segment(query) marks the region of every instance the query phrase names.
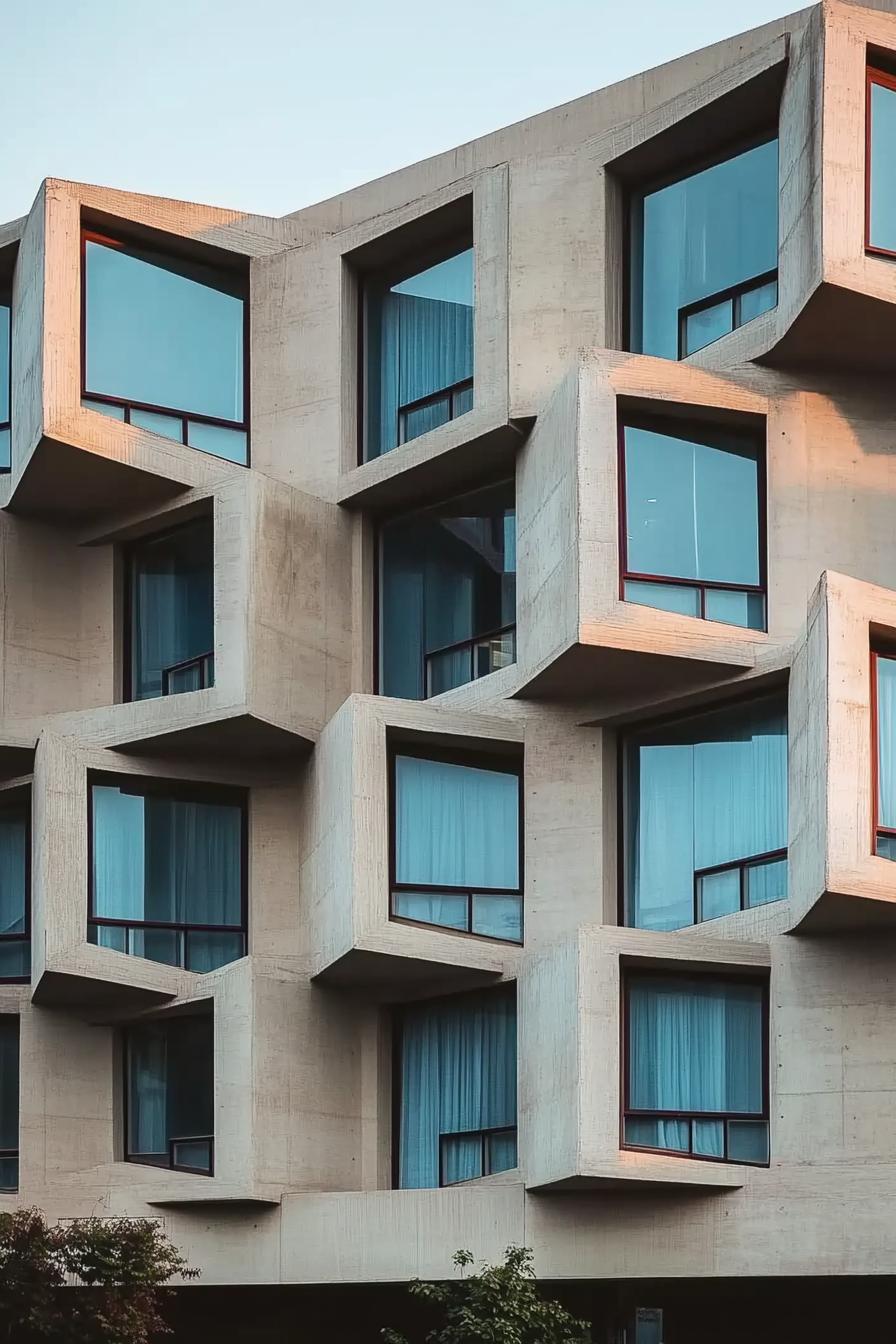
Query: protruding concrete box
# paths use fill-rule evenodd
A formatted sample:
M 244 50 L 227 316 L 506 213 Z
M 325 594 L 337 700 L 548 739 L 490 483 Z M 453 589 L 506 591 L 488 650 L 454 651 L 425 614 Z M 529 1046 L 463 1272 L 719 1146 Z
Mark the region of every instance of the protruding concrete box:
M 639 690 L 654 699 L 658 677 L 669 697 L 725 679 L 782 665 L 791 633 L 777 629 L 775 604 L 771 600 L 772 630 L 768 633 L 647 607 L 621 598 L 619 424 L 626 411 L 668 416 L 671 426 L 682 416 L 725 424 L 751 425 L 765 440 L 767 419 L 779 453 L 800 423 L 775 403 L 743 382 L 659 359 L 606 352 L 581 362 L 558 388 L 520 455 L 517 477 L 518 537 L 518 695 L 551 698 L 594 695 L 612 702 L 614 697 L 637 698 Z
M 810 603 L 806 634 L 793 662 L 791 704 L 791 777 L 799 794 L 792 809 L 791 866 L 793 927 L 809 933 L 896 923 L 896 863 L 875 853 L 876 725 L 875 721 L 872 650 L 891 647 L 896 635 L 896 592 L 826 571 Z
M 306 769 L 300 814 L 302 919 L 307 929 L 313 973 L 324 981 L 358 988 L 391 1000 L 474 986 L 514 974 L 522 951 L 517 945 L 434 927 L 390 919 L 390 787 L 388 763 L 389 744 L 404 741 L 463 750 L 519 751 L 522 729 L 511 721 L 378 697 L 352 696 L 328 724 Z
M 626 965 L 650 970 L 760 972 L 769 966 L 769 946 L 693 937 L 683 932 L 672 937 L 642 930 L 583 925 L 578 931 L 522 964 L 518 985 L 520 1060 L 519 1128 L 520 1166 L 528 1189 L 577 1190 L 631 1183 L 632 1187 L 656 1185 L 729 1189 L 744 1185 L 754 1167 L 621 1149 L 623 1000 L 622 972 Z
M 250 259 L 276 251 L 304 235 L 299 226 L 226 210 L 49 179 L 43 183 L 23 229 L 15 273 L 12 360 L 12 471 L 2 501 L 18 513 L 60 520 L 86 521 L 116 510 L 157 505 L 190 487 L 210 488 L 243 469 L 234 464 L 82 406 L 81 225 L 123 233 L 159 249 L 210 262 L 242 257 L 249 272 Z

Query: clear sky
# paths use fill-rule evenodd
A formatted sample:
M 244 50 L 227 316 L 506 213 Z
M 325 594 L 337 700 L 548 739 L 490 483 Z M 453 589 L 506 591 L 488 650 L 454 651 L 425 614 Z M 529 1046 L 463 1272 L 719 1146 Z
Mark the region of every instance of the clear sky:
M 0 0 L 3 74 L 0 88 L 0 222 L 27 212 L 41 178 L 53 176 L 280 215 L 800 7 L 785 0 L 450 0 L 446 5 L 407 0 Z

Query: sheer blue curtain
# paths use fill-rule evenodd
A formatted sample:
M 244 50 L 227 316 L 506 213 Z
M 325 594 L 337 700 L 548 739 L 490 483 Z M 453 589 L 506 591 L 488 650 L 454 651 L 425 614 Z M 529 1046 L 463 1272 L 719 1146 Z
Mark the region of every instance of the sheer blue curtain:
M 93 831 L 92 839 L 94 912 L 99 916 L 137 922 L 146 918 L 145 893 L 144 800 L 140 795 L 124 793 L 119 787 L 111 785 L 93 785 L 92 792 Z
M 397 883 L 459 887 L 468 890 L 487 891 L 491 888 L 513 888 L 519 885 L 519 777 L 515 774 L 434 760 L 400 755 L 395 760 L 395 871 Z M 401 913 L 412 919 L 457 925 L 457 897 L 421 892 L 402 895 Z
M 467 249 L 384 290 L 377 280 L 367 286 L 367 414 L 366 457 L 371 458 L 398 446 L 401 408 L 473 377 L 474 266 L 472 249 Z M 404 438 L 409 440 L 452 417 L 448 400 L 405 417 Z
M 874 247 L 896 251 L 896 183 L 891 169 L 896 155 L 896 90 L 872 82 L 870 94 L 870 195 L 869 242 Z
M 633 256 L 633 348 L 649 354 L 678 359 L 679 309 L 776 268 L 778 251 L 778 145 L 775 139 L 644 196 L 633 203 L 636 247 Z M 775 301 L 771 294 L 765 306 Z
M 695 979 L 640 976 L 632 979 L 629 990 L 629 1106 L 634 1109 L 667 1111 L 761 1113 L 763 1109 L 763 1032 L 762 988 L 754 984 L 725 983 Z M 672 1119 L 629 1118 L 626 1124 L 627 1141 L 649 1146 L 685 1150 L 689 1149 L 688 1121 Z M 723 1156 L 724 1132 L 720 1121 L 699 1121 L 694 1148 L 707 1156 Z
M 629 425 L 624 429 L 627 545 L 627 569 L 632 572 L 755 586 L 759 583 L 758 449 L 733 436 L 720 431 L 714 444 Z
M 132 694 L 136 699 L 160 696 L 163 690 L 163 669 L 213 651 L 213 559 L 212 524 L 208 519 L 136 546 L 132 553 Z
M 787 742 L 786 707 L 778 701 L 764 702 L 711 714 L 629 739 L 626 751 L 627 807 L 628 921 L 639 927 L 670 930 L 694 922 L 694 873 L 699 870 L 787 847 Z
M 167 1117 L 168 1097 L 167 1034 L 163 1026 L 150 1025 L 132 1029 L 128 1034 L 129 1091 L 128 1096 L 128 1154 L 166 1155 L 168 1146 Z
M 139 253 L 90 241 L 86 242 L 86 332 L 85 377 L 87 392 L 237 422 L 243 419 L 243 303 L 240 280 L 208 268 L 150 252 Z
M 5 816 L 0 813 L 0 933 L 12 934 L 24 933 L 26 925 L 26 854 L 27 826 L 24 816 Z
M 0 468 L 9 468 L 11 462 L 10 409 L 9 393 L 10 389 L 10 363 L 11 309 L 8 303 L 0 302 Z
M 399 1183 L 402 1188 L 431 1188 L 440 1184 L 440 1136 L 497 1128 L 514 1129 L 517 1115 L 516 1006 L 513 992 L 497 990 L 467 994 L 410 1007 L 403 1012 L 401 1030 L 401 1078 Z M 471 1142 L 450 1144 L 446 1181 L 453 1181 L 479 1175 L 481 1145 Z M 493 1171 L 516 1164 L 515 1142 L 508 1138 L 492 1152 Z
M 896 829 L 896 659 L 879 656 L 875 659 L 877 667 L 878 771 L 878 819 L 880 826 Z M 888 853 L 886 857 L 894 857 Z

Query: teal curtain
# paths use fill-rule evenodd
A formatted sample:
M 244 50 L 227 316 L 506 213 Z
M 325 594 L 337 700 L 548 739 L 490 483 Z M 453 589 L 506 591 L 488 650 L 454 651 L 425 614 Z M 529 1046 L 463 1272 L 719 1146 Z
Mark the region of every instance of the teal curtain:
M 440 1185 L 440 1136 L 492 1129 L 516 1130 L 517 1117 L 516 999 L 512 990 L 499 989 L 473 994 L 465 994 L 409 1007 L 402 1014 L 401 1028 L 400 1085 L 399 1183 L 402 1188 L 426 1188 Z M 445 1174 L 448 1182 L 479 1175 L 481 1144 L 468 1140 L 449 1142 L 450 1162 Z M 516 1165 L 515 1136 L 506 1136 L 492 1148 L 492 1169 L 497 1170 Z

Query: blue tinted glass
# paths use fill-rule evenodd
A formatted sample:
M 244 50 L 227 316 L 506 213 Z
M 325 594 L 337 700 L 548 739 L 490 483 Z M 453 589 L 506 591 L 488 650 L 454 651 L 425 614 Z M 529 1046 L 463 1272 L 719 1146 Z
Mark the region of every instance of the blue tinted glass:
M 633 202 L 632 321 L 632 349 L 672 359 L 679 358 L 680 310 L 777 268 L 778 228 L 778 140 L 773 140 L 639 198 Z
M 183 422 L 181 418 L 152 412 L 142 411 L 136 408 L 131 410 L 130 419 L 131 424 L 151 431 L 162 436 L 179 442 L 183 441 Z
M 247 436 L 245 431 L 231 429 L 224 426 L 212 425 L 194 421 L 188 421 L 187 440 L 189 446 L 244 466 L 247 461 Z
M 136 402 L 238 422 L 243 420 L 243 301 L 236 282 L 210 269 L 148 252 L 136 253 L 90 241 L 86 242 L 86 390 Z
M 482 1168 L 482 1136 L 478 1134 L 472 1135 L 444 1135 L 441 1141 L 442 1165 L 442 1183 L 447 1185 L 480 1177 L 484 1174 Z
M 488 1174 L 493 1174 L 513 1169 L 517 1164 L 518 1159 L 517 1150 L 517 1131 L 514 1129 L 498 1131 L 487 1136 Z
M 734 1162 L 755 1163 L 765 1164 L 769 1158 L 769 1139 L 768 1124 L 764 1122 L 728 1121 L 728 1132 L 729 1160 Z
M 30 976 L 30 941 L 26 939 L 18 940 L 0 941 L 0 980 L 26 978 Z
M 213 651 L 213 529 L 211 520 L 205 519 L 135 545 L 131 553 L 131 695 L 135 700 L 163 695 L 163 671 Z M 195 688 L 192 682 L 198 682 L 199 669 L 195 666 L 188 675 L 186 685 L 175 676 L 168 678 L 168 693 Z
M 82 398 L 81 405 L 85 408 L 107 416 L 120 421 L 125 421 L 125 407 L 85 398 Z
M 474 894 L 472 901 L 472 932 L 504 940 L 520 942 L 522 939 L 522 902 L 520 896 L 487 894 Z
M 896 91 L 878 84 L 871 84 L 870 176 L 870 199 L 869 242 L 871 246 L 896 252 L 896 177 L 893 172 L 893 164 L 896 157 Z
M 741 296 L 740 311 L 740 321 L 741 325 L 763 314 L 776 306 L 778 299 L 778 285 L 776 279 L 746 292 Z
M 693 1146 L 692 1150 L 695 1155 L 724 1158 L 725 1122 L 721 1121 L 701 1120 L 694 1120 L 693 1125 Z
M 723 590 L 707 589 L 705 601 L 705 613 L 706 619 L 758 630 L 765 630 L 765 599 L 763 594 Z
M 625 761 L 626 794 L 627 923 L 663 931 L 693 923 L 695 872 L 785 848 L 787 843 L 787 733 L 785 705 L 771 700 L 647 730 L 627 740 Z M 755 882 L 773 882 L 773 878 L 756 875 Z M 717 888 L 714 898 L 725 898 Z
M 644 581 L 626 580 L 624 586 L 624 597 L 626 601 L 663 610 L 696 617 L 700 617 L 700 593 L 698 589 L 672 584 L 656 583 Z
M 626 572 L 758 586 L 760 576 L 759 555 L 758 448 L 754 443 L 723 431 L 713 431 L 702 438 L 679 436 L 629 425 L 624 428 L 626 515 Z
M 516 609 L 514 488 L 510 482 L 387 523 L 381 530 L 380 571 L 380 693 L 419 700 L 466 683 L 474 676 L 474 659 L 468 641 L 515 623 Z M 504 652 L 513 661 L 511 645 Z
M 877 670 L 878 768 L 878 822 L 883 827 L 896 830 L 896 658 L 878 656 L 875 660 Z M 891 847 L 888 841 L 883 844 L 879 837 L 877 852 L 885 857 L 893 857 L 888 851 Z
M 688 355 L 694 353 L 729 333 L 733 328 L 734 317 L 732 300 L 728 299 L 722 302 L 700 310 L 689 315 L 685 320 L 684 354 Z
M 638 1147 L 650 1147 L 685 1152 L 689 1152 L 690 1142 L 690 1121 L 677 1119 L 659 1120 L 640 1117 L 628 1117 L 625 1121 L 625 1142 Z
M 746 901 L 748 908 L 786 899 L 788 868 L 787 860 L 783 858 L 778 860 L 748 866 L 746 870 Z
M 397 891 L 393 893 L 393 913 L 397 917 L 464 931 L 468 929 L 468 918 L 469 900 L 466 893 L 444 893 Z
M 11 324 L 11 310 L 8 304 L 0 303 L 0 425 L 10 422 L 10 366 L 11 350 L 10 346 Z
M 19 1018 L 10 1014 L 0 1014 L 0 1150 L 18 1150 L 19 1144 Z M 0 1186 L 7 1183 L 0 1173 Z
M 366 351 L 365 458 L 374 458 L 468 410 L 472 404 L 472 394 L 466 391 L 455 397 L 446 395 L 448 390 L 473 378 L 474 308 L 474 255 L 472 247 L 390 286 L 375 278 L 365 286 Z M 414 406 L 431 398 L 433 405 Z
M 697 888 L 699 920 L 708 920 L 736 912 L 740 909 L 740 869 L 734 868 L 706 875 L 698 879 Z

